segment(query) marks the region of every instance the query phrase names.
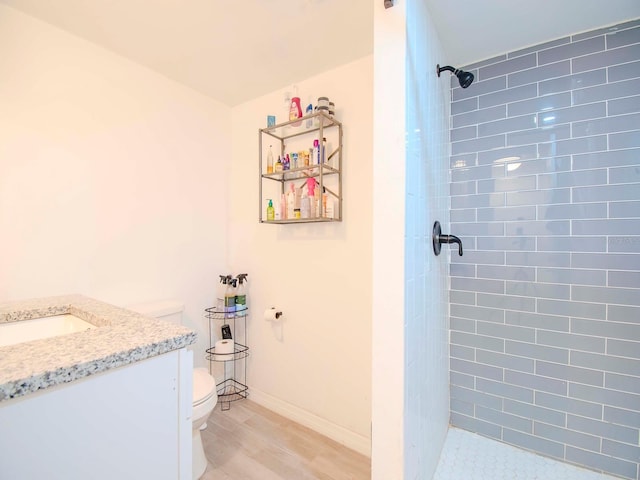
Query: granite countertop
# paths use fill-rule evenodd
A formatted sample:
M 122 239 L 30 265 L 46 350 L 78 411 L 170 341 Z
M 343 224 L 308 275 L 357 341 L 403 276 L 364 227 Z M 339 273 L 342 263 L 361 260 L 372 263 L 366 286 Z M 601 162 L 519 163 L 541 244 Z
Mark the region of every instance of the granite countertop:
M 66 335 L 0 347 L 0 402 L 32 393 L 52 386 L 69 382 L 158 355 L 185 347 L 195 342 L 196 333 L 184 327 L 144 316 L 140 314 L 80 295 L 69 295 L 21 301 L 0 303 L 0 325 L 6 322 L 14 322 L 69 313 L 98 327 Z

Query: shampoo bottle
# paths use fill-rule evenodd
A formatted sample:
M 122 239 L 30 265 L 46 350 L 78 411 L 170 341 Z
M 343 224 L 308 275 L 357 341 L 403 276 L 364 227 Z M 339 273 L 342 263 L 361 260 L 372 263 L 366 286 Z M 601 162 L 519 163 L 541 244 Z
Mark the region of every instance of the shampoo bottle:
M 294 94 L 291 100 L 291 104 L 289 114 L 289 120 L 295 120 L 303 116 L 301 106 L 300 99 L 297 92 L 297 87 L 294 86 Z M 300 121 L 292 124 L 295 128 L 300 126 L 302 122 Z
M 225 294 L 225 318 L 233 318 L 235 315 L 235 286 L 236 280 L 231 277 L 233 276 L 229 275 L 227 277 L 227 286 Z
M 319 140 L 315 138 L 313 146 L 313 158 L 311 163 L 314 165 L 319 165 L 321 162 L 320 153 Z
M 242 273 L 237 276 L 238 284 L 236 295 L 236 315 L 241 316 L 246 316 L 247 302 L 246 285 L 248 274 Z

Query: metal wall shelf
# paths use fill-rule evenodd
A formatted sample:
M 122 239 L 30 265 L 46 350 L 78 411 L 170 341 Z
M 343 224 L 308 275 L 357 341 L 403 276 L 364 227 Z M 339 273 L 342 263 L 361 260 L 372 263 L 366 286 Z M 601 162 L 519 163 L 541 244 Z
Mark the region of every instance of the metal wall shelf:
M 334 118 L 323 112 L 317 112 L 298 119 L 259 129 L 259 223 L 283 224 L 325 222 L 342 222 L 342 171 L 343 127 L 341 123 Z M 336 201 L 333 216 L 328 218 L 321 201 L 319 216 L 304 218 L 293 218 L 273 220 L 267 220 L 265 199 L 263 193 L 265 188 L 264 181 L 279 183 L 278 198 L 286 191 L 289 183 L 298 181 L 305 182 L 310 178 L 314 178 L 320 191 L 329 195 Z M 305 165 L 290 169 L 271 173 L 267 173 L 264 157 L 265 136 L 274 140 L 280 144 L 279 156 L 285 156 L 291 145 L 301 145 L 307 135 L 307 147 L 316 137 L 321 142 L 327 135 L 331 136 L 332 143 L 337 145 L 334 150 L 325 152 L 326 158 L 325 163 Z M 314 126 L 310 128 L 305 128 L 307 121 L 311 121 Z M 303 183 L 295 187 L 301 187 Z

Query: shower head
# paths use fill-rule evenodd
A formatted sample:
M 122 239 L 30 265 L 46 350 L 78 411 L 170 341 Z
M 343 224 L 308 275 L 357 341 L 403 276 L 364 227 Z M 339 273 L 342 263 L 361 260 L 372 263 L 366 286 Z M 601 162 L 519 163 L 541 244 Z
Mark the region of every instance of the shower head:
M 472 83 L 474 79 L 474 75 L 472 73 L 457 69 L 453 68 L 454 67 L 448 66 L 440 67 L 438 63 L 437 68 L 437 74 L 439 78 L 441 71 L 449 71 L 456 75 L 462 88 L 467 88 Z

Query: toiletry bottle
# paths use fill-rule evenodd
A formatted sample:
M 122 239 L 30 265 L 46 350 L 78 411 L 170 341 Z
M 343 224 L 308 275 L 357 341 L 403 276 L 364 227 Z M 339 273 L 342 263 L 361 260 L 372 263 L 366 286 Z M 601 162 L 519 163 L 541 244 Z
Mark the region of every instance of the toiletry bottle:
M 320 155 L 319 140 L 315 138 L 313 146 L 313 153 L 312 162 L 311 160 L 312 165 L 319 165 L 320 163 Z
M 306 193 L 302 193 L 301 198 L 300 209 L 301 217 L 302 219 L 306 219 L 310 217 L 310 205 L 309 198 Z
M 297 92 L 297 88 L 298 87 L 294 86 L 294 94 L 291 99 L 291 103 L 289 116 L 289 120 L 295 120 L 303 116 L 301 106 L 300 99 Z M 300 121 L 292 124 L 295 128 L 300 126 L 302 122 Z
M 286 198 L 285 193 L 281 194 L 280 205 L 280 215 L 282 220 L 288 219 L 287 218 L 287 207 Z
M 294 217 L 295 201 L 295 187 L 293 183 L 290 183 L 290 191 L 286 193 L 287 211 L 287 218 L 290 219 L 296 218 Z
M 292 98 L 291 93 L 292 92 L 286 91 L 284 93 L 284 109 L 282 119 L 279 123 L 283 123 L 289 120 L 290 118 L 291 102 Z
M 288 153 L 286 156 L 283 156 L 283 170 L 290 170 L 291 161 Z
M 316 188 L 314 193 L 315 217 L 321 217 L 322 215 L 322 205 L 320 189 Z
M 227 275 L 219 275 L 220 280 L 217 288 L 216 297 L 216 311 L 220 312 L 224 312 L 224 302 L 227 284 L 226 279 L 227 281 Z
M 240 316 L 245 316 L 247 307 L 247 296 L 246 291 L 247 287 L 246 285 L 248 274 L 242 273 L 237 276 L 238 284 L 236 295 L 236 314 Z
M 312 103 L 311 96 L 308 96 L 307 105 L 307 106 L 305 110 L 305 116 L 309 116 L 309 115 L 313 114 L 313 105 Z M 312 118 L 308 118 L 305 123 L 305 127 L 308 129 L 312 128 L 313 124 L 313 120 Z
M 229 275 L 227 277 L 227 288 L 225 294 L 225 318 L 232 318 L 235 314 L 235 291 L 234 284 L 236 280 L 231 277 L 233 276 Z
M 316 197 L 315 199 L 316 182 L 314 178 L 308 178 L 307 181 L 307 190 L 309 201 L 309 218 L 313 218 L 316 217 Z
M 324 136 L 323 138 L 322 145 L 322 154 L 321 152 L 322 164 L 327 163 L 326 146 L 327 148 L 327 140 Z
M 271 199 L 268 200 L 267 215 L 267 221 L 273 221 L 275 218 L 275 211 L 273 205 L 273 203 Z
M 283 170 L 283 164 L 281 160 L 280 156 L 278 156 L 278 159 L 275 165 L 275 172 L 282 172 Z
M 274 169 L 273 160 L 272 146 L 270 144 L 269 146 L 269 150 L 267 156 L 267 172 L 268 174 L 273 173 Z

